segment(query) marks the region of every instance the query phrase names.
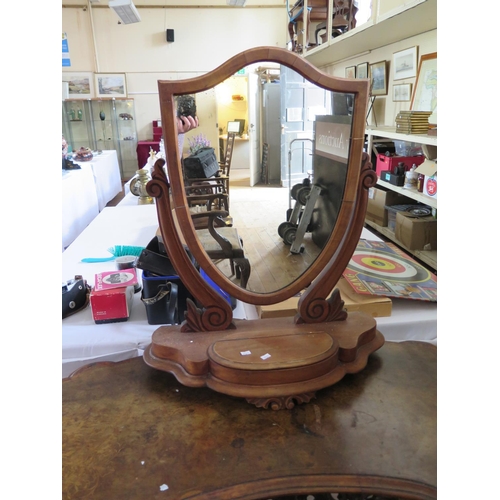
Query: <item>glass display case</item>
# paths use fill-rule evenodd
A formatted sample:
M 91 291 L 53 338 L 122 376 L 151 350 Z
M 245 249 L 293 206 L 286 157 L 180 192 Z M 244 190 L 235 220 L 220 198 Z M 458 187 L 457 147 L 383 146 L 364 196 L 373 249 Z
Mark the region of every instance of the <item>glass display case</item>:
M 135 114 L 134 99 L 114 99 L 117 132 L 116 134 L 118 145 L 119 156 L 121 160 L 122 176 L 125 179 L 129 179 L 134 176 L 137 169 L 137 132 Z
M 137 169 L 137 134 L 135 116 L 134 100 L 126 98 L 110 98 L 112 99 L 63 100 L 63 133 L 69 145 L 69 151 L 74 151 L 82 147 L 87 147 L 93 150 L 116 150 L 122 179 L 127 180 L 134 176 Z
M 93 150 L 97 149 L 95 141 L 95 136 L 92 125 L 90 100 L 67 100 L 63 101 L 63 134 L 68 144 L 68 152 L 77 150 L 81 147 L 87 147 Z

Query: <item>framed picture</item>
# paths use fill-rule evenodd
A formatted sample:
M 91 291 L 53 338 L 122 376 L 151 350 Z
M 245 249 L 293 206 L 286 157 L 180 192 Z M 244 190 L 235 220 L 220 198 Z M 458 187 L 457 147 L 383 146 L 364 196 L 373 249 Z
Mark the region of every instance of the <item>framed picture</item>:
M 68 83 L 68 99 L 88 99 L 95 96 L 94 89 L 93 73 L 89 72 L 62 72 L 62 81 Z
M 418 47 L 416 46 L 394 53 L 393 56 L 393 80 L 398 80 L 415 77 L 417 73 L 417 60 Z
M 356 78 L 360 79 L 364 79 L 369 77 L 368 72 L 368 62 L 363 62 L 365 63 L 358 64 L 356 68 Z
M 370 72 L 371 90 L 370 92 L 372 96 L 387 95 L 387 61 L 381 61 L 370 65 Z
M 429 123 L 437 123 L 437 52 L 429 54 L 423 55 L 420 59 L 415 87 L 412 97 L 410 109 L 417 111 L 432 111 L 433 113 L 429 118 Z
M 356 78 L 356 66 L 345 67 L 345 77 L 348 78 L 352 78 L 352 79 Z
M 99 97 L 127 97 L 126 80 L 125 74 L 112 73 L 110 74 L 95 74 L 96 96 Z
M 410 101 L 411 99 L 411 91 L 412 85 L 411 83 L 407 83 L 405 84 L 401 84 L 393 85 L 393 101 Z

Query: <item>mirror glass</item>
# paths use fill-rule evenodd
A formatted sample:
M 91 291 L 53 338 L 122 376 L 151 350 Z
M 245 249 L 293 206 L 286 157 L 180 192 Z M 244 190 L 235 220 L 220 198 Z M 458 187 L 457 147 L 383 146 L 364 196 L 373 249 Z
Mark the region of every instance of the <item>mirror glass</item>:
M 193 192 L 188 186 L 217 180 L 217 174 L 204 180 L 187 173 L 185 159 L 191 155 L 196 144 L 213 147 L 218 161 L 224 160 L 228 143 L 228 129 L 236 134 L 232 150 L 229 174 L 229 216 L 224 219 L 236 229 L 251 268 L 246 290 L 258 293 L 270 293 L 288 286 L 310 266 L 322 251 L 334 228 L 343 199 L 350 151 L 354 95 L 328 91 L 308 81 L 292 69 L 273 63 L 260 63 L 244 68 L 231 78 L 215 87 L 193 95 L 200 126 L 180 138 L 183 148 L 185 187 L 192 214 L 205 210 L 204 202 L 191 199 Z M 242 284 L 232 269 L 230 259 L 212 259 L 221 270 L 233 283 Z M 206 239 L 206 229 L 198 229 L 197 234 Z

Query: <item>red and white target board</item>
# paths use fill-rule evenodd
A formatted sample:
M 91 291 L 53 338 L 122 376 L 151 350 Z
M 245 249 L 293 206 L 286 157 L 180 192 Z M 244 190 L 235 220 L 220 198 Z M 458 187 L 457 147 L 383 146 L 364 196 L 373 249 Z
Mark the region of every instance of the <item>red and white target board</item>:
M 397 246 L 390 243 L 364 240 L 360 240 L 356 250 L 343 274 L 343 276 L 357 293 L 369 295 L 381 295 L 385 296 L 430 301 L 437 301 L 437 277 L 432 273 L 401 250 Z

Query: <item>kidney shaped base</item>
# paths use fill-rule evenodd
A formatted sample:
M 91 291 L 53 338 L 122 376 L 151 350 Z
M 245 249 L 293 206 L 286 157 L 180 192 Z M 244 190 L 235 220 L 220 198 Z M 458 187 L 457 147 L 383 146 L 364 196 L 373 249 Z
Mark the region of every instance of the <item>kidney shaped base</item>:
M 347 373 L 357 373 L 366 366 L 369 355 L 384 345 L 384 337 L 376 329 L 376 322 L 371 316 L 355 311 L 344 321 L 313 324 L 295 324 L 291 318 L 274 318 L 258 320 L 235 320 L 236 329 L 211 332 L 181 332 L 178 325 L 161 327 L 153 333 L 152 342 L 144 354 L 145 362 L 154 368 L 172 373 L 183 385 L 194 387 L 208 387 L 220 393 L 243 398 L 256 406 L 275 409 L 292 408 L 296 404 L 307 402 L 315 396 L 316 391 L 336 383 Z

